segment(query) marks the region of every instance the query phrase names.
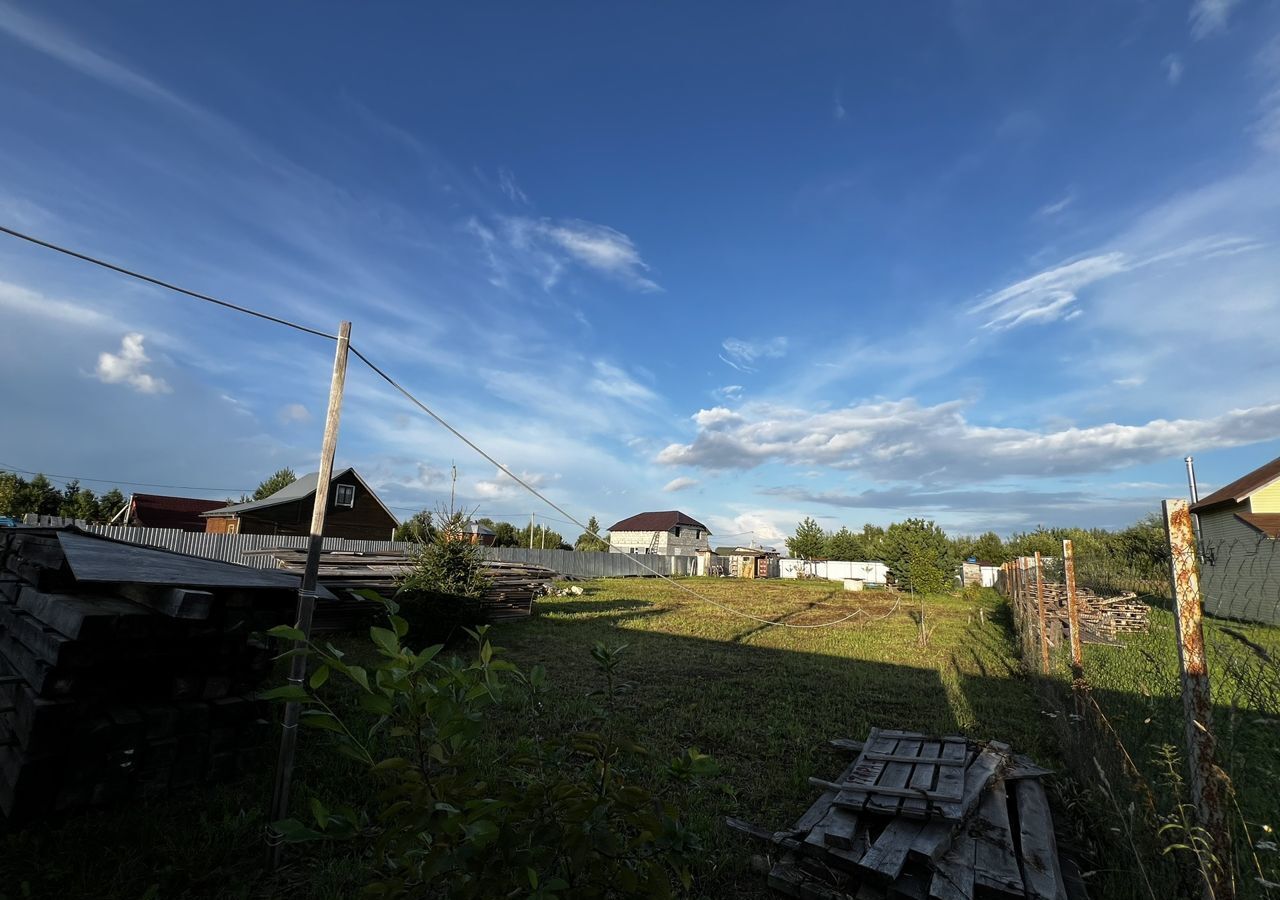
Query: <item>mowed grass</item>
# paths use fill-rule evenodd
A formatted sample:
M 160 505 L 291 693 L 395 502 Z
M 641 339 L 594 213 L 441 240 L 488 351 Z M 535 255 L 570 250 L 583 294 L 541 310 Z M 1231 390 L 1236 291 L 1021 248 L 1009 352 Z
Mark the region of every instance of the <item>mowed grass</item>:
M 1023 678 L 1004 603 L 992 591 L 973 596 L 915 598 L 879 592 L 851 593 L 829 582 L 617 579 L 585 583 L 583 596 L 546 598 L 533 619 L 496 626 L 490 636 L 519 667 L 546 666 L 551 687 L 537 724 L 542 733 L 573 731 L 589 717 L 589 693 L 601 686 L 589 649 L 597 642 L 628 645 L 621 674 L 632 685 L 618 716 L 654 754 L 650 778 L 662 761 L 691 746 L 712 755 L 721 765 L 721 776 L 686 790 L 678 799 L 709 845 L 694 892 L 705 897 L 766 897 L 762 877 L 750 871 L 749 859 L 759 848 L 722 826 L 725 815 L 736 815 L 773 829 L 789 825 L 817 796 L 808 776 L 834 777 L 848 760 L 826 743 L 831 737 L 863 738 L 871 726 L 1001 739 L 1045 762 L 1053 763 L 1053 748 L 1030 683 Z M 261 771 L 234 784 L 155 802 L 95 813 L 5 836 L 0 854 L 0 896 L 119 897 L 301 896 L 343 897 L 355 894 L 367 863 L 344 846 L 307 849 L 285 872 L 270 879 L 262 873 L 262 832 L 274 754 L 264 751 Z M 322 733 L 304 732 L 294 795 L 295 808 L 303 811 L 310 796 L 359 804 L 372 792 L 356 766 L 333 753 Z M 489 740 L 495 754 L 529 728 L 528 711 L 495 709 Z M 337 642 L 355 654 L 369 653 L 367 638 L 347 635 Z M 771 625 L 743 615 L 798 627 Z

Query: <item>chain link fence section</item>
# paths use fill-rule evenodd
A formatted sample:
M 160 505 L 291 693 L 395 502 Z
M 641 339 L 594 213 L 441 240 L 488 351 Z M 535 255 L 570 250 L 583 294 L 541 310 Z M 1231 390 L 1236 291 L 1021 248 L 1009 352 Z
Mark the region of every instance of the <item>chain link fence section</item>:
M 1160 569 L 1148 559 L 1129 559 L 1100 544 L 1073 548 L 1081 653 L 1078 678 L 1072 674 L 1070 605 L 1063 557 L 1021 558 L 1003 566 L 997 587 L 1010 604 L 1026 670 L 1035 683 L 1046 724 L 1055 730 L 1064 766 L 1060 798 L 1085 813 L 1073 820 L 1107 824 L 1104 830 L 1084 828 L 1073 836 L 1095 867 L 1095 896 L 1126 898 L 1207 897 L 1280 898 L 1280 647 L 1280 541 L 1257 533 L 1202 541 L 1186 561 L 1199 571 L 1203 606 L 1204 655 L 1212 706 L 1208 722 L 1188 727 L 1179 652 L 1180 643 L 1167 555 Z M 1219 790 L 1227 835 L 1217 842 L 1208 834 L 1191 777 L 1197 750 L 1191 734 L 1208 728 L 1216 746 L 1208 763 L 1211 787 Z

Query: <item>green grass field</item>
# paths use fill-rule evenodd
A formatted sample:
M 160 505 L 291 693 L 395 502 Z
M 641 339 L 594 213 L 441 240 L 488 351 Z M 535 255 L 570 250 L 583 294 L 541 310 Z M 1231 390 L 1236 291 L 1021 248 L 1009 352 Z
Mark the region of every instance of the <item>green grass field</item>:
M 851 618 L 830 627 L 806 629 L 764 625 L 695 598 L 672 584 L 646 578 L 588 582 L 584 596 L 544 599 L 534 619 L 495 627 L 492 637 L 521 668 L 545 664 L 552 684 L 543 727 L 570 730 L 586 716 L 586 694 L 599 685 L 589 649 L 597 641 L 628 644 L 622 674 L 635 685 L 621 714 L 660 760 L 692 745 L 714 756 L 723 768 L 720 777 L 695 788 L 683 800 L 693 823 L 705 832 L 709 850 L 695 889 L 703 897 L 765 896 L 761 878 L 747 868 L 755 846 L 721 826 L 724 815 L 737 815 L 774 828 L 789 824 L 816 797 L 806 778 L 837 773 L 844 757 L 825 743 L 832 737 L 862 738 L 872 725 L 1000 739 L 1051 763 L 1054 753 L 1030 686 L 1021 673 L 1003 602 L 990 591 L 977 600 L 931 597 L 923 605 L 928 645 L 921 645 L 918 600 L 881 593 L 846 593 L 831 583 L 690 579 L 679 582 L 734 610 L 799 626 Z M 274 754 L 263 752 L 261 772 L 235 783 L 158 802 L 90 814 L 5 836 L 0 858 L 0 895 L 7 897 L 152 897 L 351 896 L 361 882 L 363 862 L 346 847 L 310 848 L 273 880 L 262 874 L 264 812 Z M 367 785 L 352 764 L 331 752 L 322 733 L 304 732 L 294 803 L 303 810 L 308 796 L 358 803 Z M 500 712 L 492 721 L 494 747 L 510 740 L 522 725 Z M 359 654 L 368 641 L 347 635 L 339 643 Z

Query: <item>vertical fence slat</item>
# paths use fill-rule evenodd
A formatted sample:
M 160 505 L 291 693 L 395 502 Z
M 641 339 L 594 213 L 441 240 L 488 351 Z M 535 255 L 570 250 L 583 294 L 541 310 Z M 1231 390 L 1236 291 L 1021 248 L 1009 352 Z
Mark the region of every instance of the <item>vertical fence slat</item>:
M 1050 669 L 1050 653 L 1046 623 L 1047 615 L 1045 603 L 1043 562 L 1040 551 L 1036 551 L 1034 556 L 1035 562 L 1039 639 L 1042 661 L 1042 673 L 1048 676 Z
M 1083 657 L 1080 612 L 1076 589 L 1074 552 L 1072 540 L 1067 539 L 1062 541 L 1064 574 L 1067 599 L 1072 677 L 1077 683 L 1083 679 Z

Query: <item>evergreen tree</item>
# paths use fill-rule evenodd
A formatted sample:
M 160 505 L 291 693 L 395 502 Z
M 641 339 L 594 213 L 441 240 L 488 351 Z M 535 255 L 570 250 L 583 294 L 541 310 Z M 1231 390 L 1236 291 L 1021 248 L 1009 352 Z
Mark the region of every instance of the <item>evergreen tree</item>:
M 911 518 L 903 522 L 891 524 L 885 531 L 885 561 L 902 589 L 910 589 L 920 593 L 935 593 L 949 590 L 954 584 L 954 572 L 957 561 L 952 544 L 941 529 L 933 521 L 920 518 Z
M 285 467 L 278 470 L 271 476 L 260 483 L 253 495 L 252 500 L 261 500 L 268 497 L 296 481 L 297 477 L 291 468 Z
M 574 546 L 575 550 L 584 551 L 603 552 L 608 550 L 609 546 L 608 541 L 599 536 L 600 526 L 596 517 L 592 515 L 587 524 L 587 530 L 578 537 Z
M 98 517 L 103 522 L 107 522 L 123 508 L 126 502 L 126 498 L 118 488 L 112 488 L 101 496 L 98 500 Z
M 858 561 L 864 558 L 862 537 L 843 526 L 839 530 L 826 536 L 825 543 L 825 555 L 828 559 L 846 561 Z
M 795 533 L 792 537 L 786 539 L 786 545 L 791 556 L 795 558 L 808 559 L 821 558 L 825 552 L 826 536 L 824 531 L 813 518 L 807 517 L 798 524 Z

